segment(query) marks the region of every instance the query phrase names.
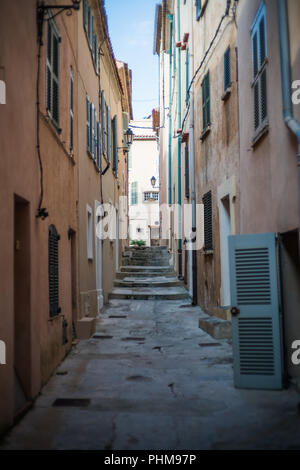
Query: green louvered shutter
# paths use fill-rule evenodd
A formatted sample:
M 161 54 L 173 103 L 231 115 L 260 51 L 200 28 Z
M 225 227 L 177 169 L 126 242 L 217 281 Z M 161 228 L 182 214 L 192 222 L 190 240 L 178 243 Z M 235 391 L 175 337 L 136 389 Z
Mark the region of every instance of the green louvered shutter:
M 90 105 L 89 98 L 90 97 L 86 96 L 86 148 L 89 153 L 90 150 Z
M 264 389 L 282 389 L 282 347 L 278 295 L 277 264 L 276 238 L 274 233 L 229 236 L 230 281 L 231 289 L 231 303 L 237 310 L 232 318 L 233 351 L 234 359 L 234 382 L 236 387 L 241 388 Z
M 106 110 L 107 124 L 107 157 L 108 161 L 111 161 L 111 125 L 110 112 L 110 108 L 108 105 Z
M 101 118 L 102 142 L 102 151 L 105 155 L 106 151 L 106 130 L 105 132 L 106 127 L 105 110 L 106 106 L 105 104 L 104 91 L 101 91 Z

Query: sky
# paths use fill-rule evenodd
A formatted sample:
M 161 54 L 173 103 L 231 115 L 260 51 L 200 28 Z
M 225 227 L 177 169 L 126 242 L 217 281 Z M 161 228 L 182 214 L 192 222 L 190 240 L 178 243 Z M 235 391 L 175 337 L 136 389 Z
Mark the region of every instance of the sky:
M 109 32 L 114 52 L 116 59 L 126 62 L 132 71 L 133 79 L 133 109 L 134 119 L 140 119 L 149 116 L 154 108 L 158 106 L 158 56 L 153 54 L 155 11 L 155 7 L 159 0 L 105 0 L 105 6 L 108 17 Z

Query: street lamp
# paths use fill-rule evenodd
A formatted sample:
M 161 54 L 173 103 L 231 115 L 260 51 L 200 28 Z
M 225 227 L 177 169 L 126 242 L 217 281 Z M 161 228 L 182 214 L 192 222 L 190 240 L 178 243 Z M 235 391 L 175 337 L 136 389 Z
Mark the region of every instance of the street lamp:
M 129 127 L 125 134 L 126 144 L 128 148 L 132 145 L 133 141 L 133 136 L 134 136 L 133 132 Z
M 151 184 L 154 189 L 156 183 L 156 179 L 153 175 L 150 181 L 151 181 Z
M 72 0 L 72 4 L 68 5 L 48 5 L 43 2 L 45 1 L 39 1 L 37 5 L 37 17 L 38 33 L 38 37 L 41 45 L 42 45 L 43 27 L 44 19 L 44 15 L 45 11 L 54 10 L 58 10 L 60 11 L 47 20 L 52 19 L 64 11 L 74 9 L 72 10 L 78 11 L 80 8 L 80 4 L 81 0 Z

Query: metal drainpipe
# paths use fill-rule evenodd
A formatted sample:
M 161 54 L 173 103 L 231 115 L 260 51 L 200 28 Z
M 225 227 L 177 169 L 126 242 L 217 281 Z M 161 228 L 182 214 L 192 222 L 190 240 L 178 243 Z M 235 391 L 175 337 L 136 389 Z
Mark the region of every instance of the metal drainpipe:
M 196 238 L 196 204 L 195 181 L 195 161 L 194 138 L 194 86 L 192 85 L 190 92 L 190 116 L 189 120 L 190 124 L 190 133 L 189 137 L 190 147 L 190 179 L 191 191 L 192 213 L 192 238 L 195 244 Z M 192 255 L 192 269 L 193 273 L 192 286 L 192 304 L 197 306 L 197 252 L 194 248 L 191 253 Z M 193 75 L 194 73 L 194 46 L 193 23 L 193 7 L 191 10 L 190 18 L 191 22 L 190 27 L 190 42 L 191 46 L 190 50 L 193 52 L 190 55 L 190 65 Z
M 170 28 L 169 33 L 170 34 L 169 41 L 169 147 L 168 152 L 169 150 L 168 174 L 169 172 L 168 181 L 168 201 L 170 206 L 172 203 L 172 183 L 171 179 L 172 175 L 171 169 L 172 163 L 172 136 L 171 132 L 172 122 L 172 115 L 171 111 L 172 103 L 172 46 L 173 24 L 173 15 L 168 15 Z
M 288 16 L 286 0 L 277 0 L 278 16 L 279 28 L 280 46 L 281 68 L 282 93 L 283 107 L 283 118 L 286 125 L 296 137 L 298 142 L 298 146 L 297 161 L 298 165 L 299 205 L 299 222 L 300 220 L 300 125 L 293 115 L 293 108 L 291 98 L 291 81 L 290 58 L 290 49 L 288 25 Z
M 179 269 L 178 273 L 180 278 L 182 277 L 182 229 L 181 222 L 182 216 L 181 185 L 181 136 L 179 133 L 178 140 L 178 208 L 179 212 L 178 217 L 178 228 L 179 232 L 178 249 L 178 263 Z M 178 75 L 177 73 L 178 81 L 178 125 L 181 129 L 181 68 L 181 49 L 182 48 L 178 47 Z M 177 39 L 179 43 L 181 39 L 180 34 L 180 0 L 177 0 Z

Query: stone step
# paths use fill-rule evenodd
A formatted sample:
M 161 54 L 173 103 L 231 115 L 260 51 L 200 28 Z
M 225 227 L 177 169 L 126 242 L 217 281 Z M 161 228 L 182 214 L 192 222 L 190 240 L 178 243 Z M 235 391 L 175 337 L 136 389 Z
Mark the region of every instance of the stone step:
M 121 272 L 135 272 L 133 273 L 142 272 L 147 273 L 158 272 L 162 273 L 171 272 L 173 273 L 174 271 L 169 265 L 167 266 L 132 266 L 128 265 L 126 266 L 122 266 L 121 268 Z
M 116 278 L 119 279 L 123 279 L 127 277 L 150 278 L 153 277 L 161 277 L 163 273 L 154 271 L 148 272 L 131 272 L 125 272 L 127 271 L 121 272 L 120 271 L 116 273 Z M 163 275 L 165 277 L 171 277 L 169 278 L 176 276 L 175 272 L 172 270 L 169 272 L 164 272 Z
M 231 321 L 223 319 L 208 315 L 203 313 L 199 319 L 199 328 L 206 332 L 211 336 L 216 339 L 228 339 L 232 338 L 232 326 Z
M 140 252 L 153 252 L 168 251 L 168 246 L 164 245 L 165 246 L 151 247 L 147 246 L 137 247 L 132 246 L 128 247 L 125 248 L 124 252 L 130 251 L 135 252 L 133 251 Z
M 126 260 L 126 266 L 130 266 L 135 267 L 135 266 L 152 267 L 158 266 L 159 267 L 166 267 L 170 266 L 170 263 L 168 261 L 164 262 L 162 260 L 154 261 L 135 260 Z
M 109 299 L 146 300 L 174 300 L 189 299 L 189 295 L 186 289 L 181 287 L 167 288 L 141 288 L 114 288 L 109 295 Z
M 171 278 L 159 277 L 155 278 L 136 278 L 132 277 L 130 278 L 126 278 L 122 280 L 114 280 L 114 286 L 123 288 L 123 287 L 127 288 L 127 287 L 131 288 L 136 287 L 147 287 L 151 288 L 162 287 L 184 287 L 184 283 L 175 277 Z

